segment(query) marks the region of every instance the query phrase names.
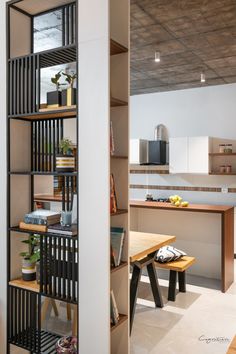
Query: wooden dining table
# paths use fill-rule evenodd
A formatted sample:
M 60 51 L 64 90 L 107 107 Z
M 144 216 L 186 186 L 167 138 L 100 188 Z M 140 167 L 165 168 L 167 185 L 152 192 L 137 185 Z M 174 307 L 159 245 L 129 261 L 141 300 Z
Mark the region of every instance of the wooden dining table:
M 138 232 L 130 231 L 130 247 L 129 252 L 130 258 L 130 262 L 133 268 L 131 280 L 130 285 L 130 332 L 132 331 L 132 327 L 133 323 L 137 300 L 138 287 L 141 277 L 143 268 L 146 267 L 150 281 L 150 283 L 156 307 L 163 307 L 163 302 L 159 284 L 155 268 L 155 257 L 158 250 L 162 247 L 170 244 L 176 241 L 176 236 L 155 234 L 142 232 Z

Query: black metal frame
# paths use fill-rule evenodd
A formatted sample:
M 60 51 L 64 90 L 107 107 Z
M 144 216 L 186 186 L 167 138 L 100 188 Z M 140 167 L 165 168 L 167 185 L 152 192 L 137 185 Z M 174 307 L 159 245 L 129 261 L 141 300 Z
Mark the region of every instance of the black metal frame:
M 186 291 L 186 275 L 185 271 L 181 272 L 173 271 L 175 270 L 170 270 L 169 277 L 169 283 L 168 296 L 168 300 L 171 301 L 175 301 L 176 297 L 176 293 L 177 277 L 177 272 L 178 274 L 179 292 L 181 292 L 185 293 Z
M 78 69 L 78 40 L 77 33 L 78 23 L 77 8 L 78 0 L 74 1 L 65 5 L 44 11 L 35 15 L 31 15 L 15 6 L 20 0 L 12 0 L 6 4 L 7 28 L 7 80 L 6 85 L 8 94 L 7 101 L 8 112 L 7 117 L 7 242 L 7 308 L 8 312 L 7 321 L 7 354 L 10 354 L 10 343 L 30 351 L 30 353 L 54 353 L 56 340 L 61 336 L 41 330 L 41 302 L 42 296 L 50 297 L 67 302 L 78 304 L 79 285 L 78 280 L 78 269 L 79 257 L 78 253 L 79 243 L 77 236 L 69 237 L 47 233 L 41 233 L 40 247 L 43 255 L 40 261 L 42 270 L 39 293 L 9 285 L 11 278 L 11 233 L 16 232 L 31 233 L 11 226 L 10 200 L 11 195 L 10 184 L 12 175 L 30 175 L 31 206 L 32 210 L 34 206 L 34 175 L 45 175 L 62 176 L 64 183 L 62 202 L 62 210 L 71 210 L 74 190 L 74 178 L 78 187 L 78 173 L 56 173 L 55 168 L 55 159 L 59 138 L 63 138 L 63 123 L 65 118 L 51 118 L 44 120 L 37 117 L 40 104 L 40 69 L 48 66 L 75 61 Z M 33 18 L 59 9 L 61 9 L 64 15 L 63 20 L 62 47 L 34 54 L 33 37 Z M 31 129 L 31 171 L 15 172 L 10 170 L 10 130 L 10 119 L 18 119 L 29 122 Z M 31 54 L 22 57 L 10 59 L 10 7 L 31 18 Z M 77 115 L 72 112 L 70 118 L 76 118 L 77 136 L 77 152 L 78 150 L 78 105 L 76 111 Z M 54 291 L 55 280 L 62 283 L 61 291 Z M 28 319 L 28 310 L 31 315 L 34 323 L 28 323 L 31 330 L 27 330 Z M 54 254 L 60 255 L 57 248 L 61 248 L 61 260 L 52 259 Z M 34 120 L 28 120 L 23 116 L 34 115 Z M 51 260 L 54 265 L 54 269 L 46 267 Z M 50 147 L 45 149 L 43 142 L 44 140 Z M 67 20 L 72 13 L 73 17 L 71 23 Z M 13 88 L 16 93 L 14 98 L 12 94 Z M 25 82 L 29 83 L 30 87 L 25 87 Z M 77 210 L 79 210 L 79 203 L 77 197 Z M 13 79 L 15 69 L 16 80 Z M 9 86 L 9 78 L 13 84 Z M 54 145 L 51 152 L 51 143 Z M 15 306 L 18 311 L 13 311 Z M 13 111 L 13 102 L 15 106 Z M 53 129 L 55 134 L 51 133 Z M 15 325 L 14 332 L 12 330 Z

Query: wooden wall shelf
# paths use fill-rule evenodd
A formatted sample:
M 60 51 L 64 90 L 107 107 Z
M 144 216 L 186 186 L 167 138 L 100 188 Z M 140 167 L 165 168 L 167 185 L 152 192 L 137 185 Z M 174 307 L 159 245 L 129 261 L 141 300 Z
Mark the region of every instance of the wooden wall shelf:
M 235 151 L 234 153 L 209 153 L 209 156 L 213 156 L 211 157 L 218 156 L 222 156 L 220 157 L 227 156 L 236 156 L 236 155 Z
M 111 107 L 116 107 L 127 106 L 128 104 L 128 102 L 112 97 L 111 98 Z
M 111 213 L 111 216 L 115 216 L 128 213 L 128 210 L 126 209 L 118 209 L 117 212 L 113 213 Z
M 14 232 L 29 234 L 33 234 L 35 233 L 41 235 L 50 236 L 59 237 L 63 238 L 74 239 L 78 237 L 78 235 L 74 235 L 74 236 L 58 234 L 46 232 L 36 231 L 23 229 L 18 226 L 14 226 L 9 228 L 9 231 Z
M 210 172 L 209 175 L 217 175 L 228 176 L 232 176 L 236 175 L 236 172 L 227 173 L 215 172 Z
M 31 175 L 46 176 L 77 176 L 77 172 L 49 172 L 31 171 L 11 171 L 7 174 L 12 175 L 26 175 L 33 176 Z
M 12 279 L 9 283 L 9 285 L 23 289 L 28 290 L 30 291 L 39 293 L 40 286 L 39 285 L 36 281 L 25 281 L 21 278 L 13 280 Z
M 111 155 L 111 159 L 126 159 L 127 161 L 128 157 L 129 156 L 116 155 Z
M 128 52 L 128 48 L 127 48 L 124 46 L 115 41 L 116 40 L 111 39 L 110 42 L 110 54 L 111 56 L 124 53 Z
M 128 320 L 128 316 L 126 315 L 120 314 L 119 317 L 119 322 L 115 325 L 111 325 L 111 332 L 113 331 L 122 324 Z
M 128 264 L 128 262 L 121 262 L 121 264 L 119 266 L 111 268 L 111 273 L 114 273 L 127 266 Z

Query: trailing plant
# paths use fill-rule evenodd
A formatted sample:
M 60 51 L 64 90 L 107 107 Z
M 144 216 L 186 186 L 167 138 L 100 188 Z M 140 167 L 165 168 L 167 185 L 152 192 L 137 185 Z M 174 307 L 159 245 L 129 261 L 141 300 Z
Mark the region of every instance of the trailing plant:
M 26 240 L 20 241 L 23 243 L 28 245 L 28 252 L 21 252 L 20 255 L 22 257 L 25 259 L 29 260 L 31 263 L 35 263 L 40 260 L 40 246 L 39 248 L 40 242 L 40 237 L 38 234 L 34 234 L 29 236 L 28 240 Z
M 60 71 L 56 74 L 55 75 L 55 76 L 51 78 L 51 82 L 55 85 L 56 85 L 56 90 L 59 91 L 61 84 L 59 81 L 62 75 L 61 76 L 61 71 Z
M 72 89 L 74 87 L 74 83 L 77 77 L 77 74 L 75 73 L 70 74 L 66 73 L 63 72 L 62 74 L 66 77 L 65 81 L 69 84 Z
M 71 140 L 67 138 L 63 138 L 60 142 L 59 144 L 59 148 L 60 148 L 62 154 L 65 155 L 70 154 L 72 153 L 71 148 L 72 142 Z

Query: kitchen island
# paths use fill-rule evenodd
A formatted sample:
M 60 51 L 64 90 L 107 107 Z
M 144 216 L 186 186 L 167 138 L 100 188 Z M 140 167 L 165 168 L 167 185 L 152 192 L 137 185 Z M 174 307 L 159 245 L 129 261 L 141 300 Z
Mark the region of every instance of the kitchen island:
M 146 201 L 130 200 L 131 214 L 131 231 L 163 233 L 168 234 L 175 234 L 177 240 L 176 247 L 182 247 L 191 256 L 196 257 L 195 275 L 199 275 L 211 278 L 216 278 L 220 279 L 222 292 L 226 292 L 234 280 L 234 206 L 213 205 L 191 204 L 187 207 L 176 207 L 168 203 L 163 203 L 152 201 Z

